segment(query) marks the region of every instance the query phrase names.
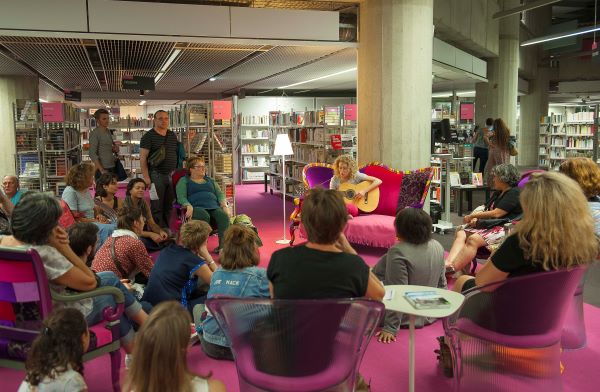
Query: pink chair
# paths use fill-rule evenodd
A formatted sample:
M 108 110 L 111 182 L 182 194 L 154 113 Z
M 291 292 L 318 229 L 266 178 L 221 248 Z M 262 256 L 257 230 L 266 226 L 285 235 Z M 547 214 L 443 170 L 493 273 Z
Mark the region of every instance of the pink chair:
M 562 391 L 562 382 L 560 370 L 560 355 L 563 324 L 574 293 L 584 273 L 584 267 L 570 270 L 550 271 L 511 278 L 481 287 L 475 287 L 465 293 L 465 301 L 457 313 L 443 322 L 452 353 L 455 391 Z
M 119 370 L 121 365 L 119 319 L 124 309 L 124 297 L 121 291 L 113 287 L 105 287 L 88 292 L 69 295 L 58 294 L 50 290 L 47 277 L 40 257 L 34 249 L 0 248 L 0 366 L 24 370 L 24 363 L 31 343 L 40 332 L 42 322 L 52 310 L 52 301 L 70 302 L 102 295 L 113 295 L 118 306 L 114 309 L 108 307 L 103 310 L 104 321 L 89 327 L 92 336 L 90 348 L 82 360 L 87 361 L 110 352 L 111 362 L 112 387 L 114 391 L 120 391 Z
M 207 300 L 206 304 L 231 343 L 239 378 L 240 391 L 277 391 L 300 392 L 335 391 L 353 391 L 361 360 L 372 335 L 384 314 L 384 305 L 380 302 L 362 299 L 302 300 L 283 300 L 240 298 L 215 298 Z

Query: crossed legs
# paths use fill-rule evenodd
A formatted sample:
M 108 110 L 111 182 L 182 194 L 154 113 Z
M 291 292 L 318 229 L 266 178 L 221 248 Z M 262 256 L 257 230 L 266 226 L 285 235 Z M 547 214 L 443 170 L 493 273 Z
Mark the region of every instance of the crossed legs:
M 468 235 L 464 230 L 458 230 L 456 233 L 456 238 L 449 252 L 446 264 L 448 266 L 453 266 L 456 271 L 464 269 L 473 259 L 476 256 L 478 248 L 485 245 L 485 241 L 481 235 L 475 234 Z

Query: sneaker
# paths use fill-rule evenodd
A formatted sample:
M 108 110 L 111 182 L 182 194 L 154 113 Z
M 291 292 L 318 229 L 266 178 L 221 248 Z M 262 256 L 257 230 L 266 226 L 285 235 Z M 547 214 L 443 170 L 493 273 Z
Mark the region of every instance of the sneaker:
M 132 363 L 133 357 L 131 354 L 126 354 L 125 359 L 125 367 L 128 371 L 130 368 Z

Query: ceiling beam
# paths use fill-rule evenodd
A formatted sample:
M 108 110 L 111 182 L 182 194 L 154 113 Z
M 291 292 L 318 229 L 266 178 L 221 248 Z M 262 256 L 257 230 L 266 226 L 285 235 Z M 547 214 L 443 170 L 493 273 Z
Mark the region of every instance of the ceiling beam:
M 521 12 L 526 11 L 545 6 L 560 2 L 561 0 L 537 0 L 524 4 L 524 5 L 507 10 L 499 11 L 493 15 L 493 19 L 499 19 L 513 15 Z

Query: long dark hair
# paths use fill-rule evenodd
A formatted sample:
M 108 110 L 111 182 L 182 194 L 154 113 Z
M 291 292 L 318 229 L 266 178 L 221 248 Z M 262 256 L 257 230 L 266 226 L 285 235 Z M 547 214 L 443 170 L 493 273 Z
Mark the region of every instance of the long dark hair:
M 506 151 L 509 149 L 510 131 L 508 127 L 505 122 L 500 118 L 496 118 L 493 123 L 494 129 L 494 134 L 493 141 L 496 146 L 501 149 Z
M 46 377 L 53 378 L 68 370 L 68 366 L 83 375 L 83 350 L 82 335 L 87 332 L 87 324 L 81 312 L 74 308 L 64 308 L 53 311 L 44 321 L 41 334 L 34 340 L 26 361 L 26 381 L 32 386 L 38 386 Z

